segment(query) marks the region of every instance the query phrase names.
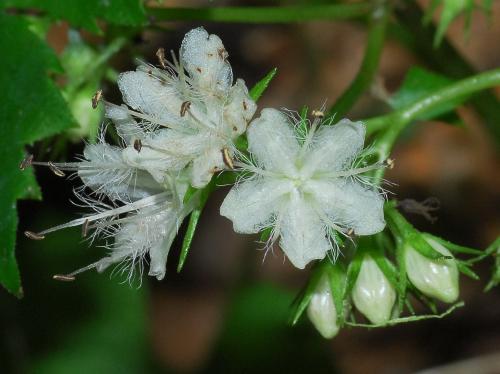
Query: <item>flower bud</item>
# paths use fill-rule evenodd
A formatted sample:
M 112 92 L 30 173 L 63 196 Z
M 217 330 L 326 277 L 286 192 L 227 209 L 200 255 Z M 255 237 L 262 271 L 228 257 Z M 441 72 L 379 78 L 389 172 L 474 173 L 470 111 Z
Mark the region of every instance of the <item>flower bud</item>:
M 323 337 L 329 339 L 334 337 L 339 331 L 339 327 L 337 323 L 337 313 L 332 295 L 331 290 L 327 276 L 324 275 L 319 282 L 308 306 L 307 314 L 310 320 Z
M 426 257 L 421 254 L 410 245 L 407 245 L 404 251 L 404 257 L 407 274 L 412 284 L 425 295 L 435 298 L 448 303 L 454 302 L 459 297 L 458 270 L 455 259 L 431 259 Z M 423 236 L 427 243 L 436 251 L 447 257 L 452 257 L 452 254 L 445 247 L 435 240 L 427 236 Z
M 369 321 L 374 324 L 382 324 L 386 322 L 390 319 L 393 306 L 396 299 L 396 293 L 393 287 L 372 257 L 367 254 L 362 261 L 360 271 L 352 290 L 352 297 L 354 304 L 359 311 L 366 316 Z

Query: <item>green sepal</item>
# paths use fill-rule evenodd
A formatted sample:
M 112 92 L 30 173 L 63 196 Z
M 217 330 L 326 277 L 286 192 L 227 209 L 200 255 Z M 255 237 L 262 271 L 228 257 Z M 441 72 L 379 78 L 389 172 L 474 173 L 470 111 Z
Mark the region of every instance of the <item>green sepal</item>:
M 192 241 L 203 209 L 208 199 L 208 198 L 215 188 L 215 178 L 212 178 L 211 182 L 207 186 L 202 189 L 196 189 L 190 186 L 186 192 L 184 198 L 184 204 L 192 203 L 194 199 L 198 199 L 196 206 L 191 213 L 190 216 L 187 229 L 183 240 L 177 270 L 178 274 L 182 270 L 191 246 Z
M 337 314 L 337 322 L 339 327 L 343 327 L 345 319 L 344 306 L 344 301 L 346 294 L 346 272 L 345 265 L 339 261 L 332 263 L 328 258 L 322 261 L 322 265 L 323 265 L 329 281 L 333 299 Z
M 459 271 L 470 278 L 475 280 L 479 280 L 480 278 L 465 262 L 458 260 L 456 260 L 457 267 Z
M 310 302 L 320 280 L 324 273 L 321 270 L 321 264 L 317 263 L 313 268 L 310 276 L 306 286 L 302 289 L 294 300 L 291 307 L 291 312 L 289 321 L 290 325 L 294 326 L 298 321 Z
M 467 254 L 475 255 L 479 255 L 483 254 L 483 251 L 468 247 L 459 245 L 448 241 L 437 236 L 427 233 L 424 235 L 428 236 L 444 246 L 445 247 L 452 252 Z
M 275 67 L 263 78 L 253 86 L 251 90 L 249 92 L 249 96 L 255 101 L 257 101 L 262 95 L 276 74 L 277 72 L 277 68 Z

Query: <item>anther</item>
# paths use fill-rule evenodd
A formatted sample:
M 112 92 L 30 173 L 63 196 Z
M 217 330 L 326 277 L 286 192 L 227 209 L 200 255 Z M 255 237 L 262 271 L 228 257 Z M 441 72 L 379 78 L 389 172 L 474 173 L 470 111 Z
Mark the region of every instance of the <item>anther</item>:
M 76 278 L 73 276 L 68 275 L 64 275 L 56 274 L 57 275 L 53 275 L 52 279 L 53 277 L 54 280 L 66 282 L 71 282 L 75 280 Z
M 225 61 L 229 55 L 227 51 L 223 48 L 219 48 L 218 50 L 218 54 L 220 58 L 221 59 Z
M 33 161 L 34 156 L 30 154 L 23 159 L 19 165 L 19 167 L 21 170 L 25 170 L 26 168 L 31 166 Z
M 142 147 L 142 141 L 139 139 L 135 139 L 133 145 L 134 149 L 139 153 L 141 151 Z
M 89 219 L 85 220 L 82 226 L 82 237 L 86 237 L 88 233 L 89 224 L 89 220 L 87 220 Z
M 324 118 L 325 115 L 323 111 L 317 110 L 313 110 L 312 113 L 313 116 L 317 118 L 321 118 L 320 119 Z
M 229 154 L 229 150 L 227 148 L 223 148 L 222 153 L 224 162 L 229 169 L 234 169 L 234 164 Z
M 383 164 L 390 169 L 393 169 L 395 164 L 394 159 L 388 158 L 385 160 L 384 160 Z
M 46 237 L 43 235 L 42 235 L 29 231 L 25 231 L 24 234 L 27 238 L 34 240 L 42 240 Z
M 349 228 L 346 233 L 347 236 L 352 237 L 354 234 L 354 230 L 353 228 Z
M 167 63 L 165 57 L 165 52 L 164 48 L 159 48 L 156 53 L 156 55 L 160 64 L 163 69 L 166 69 L 167 67 Z
M 190 101 L 186 101 L 181 104 L 180 115 L 182 117 L 184 117 L 186 113 L 189 109 L 191 105 L 191 103 Z
M 49 161 L 47 164 L 49 168 L 56 176 L 61 177 L 65 177 L 65 173 L 56 166 L 51 162 Z
M 102 90 L 98 90 L 94 95 L 92 98 L 92 108 L 95 109 L 97 108 L 98 104 L 102 98 Z
M 243 105 L 243 109 L 246 111 L 248 108 L 246 101 L 243 100 L 242 105 Z

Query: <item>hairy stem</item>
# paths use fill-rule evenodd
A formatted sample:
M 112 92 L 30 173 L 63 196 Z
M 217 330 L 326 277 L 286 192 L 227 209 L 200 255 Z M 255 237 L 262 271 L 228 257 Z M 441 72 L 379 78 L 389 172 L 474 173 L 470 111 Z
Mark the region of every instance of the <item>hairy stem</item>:
M 365 16 L 371 10 L 372 6 L 369 1 L 360 3 L 323 5 L 307 5 L 287 6 L 265 7 L 216 7 L 194 8 L 163 8 L 151 7 L 147 9 L 148 14 L 152 16 L 157 20 L 198 20 L 218 22 L 251 23 L 278 23 L 301 22 L 313 20 L 328 20 L 351 19 Z
M 385 128 L 385 132 L 379 137 L 375 145 L 380 160 L 386 159 L 389 155 L 395 142 L 402 131 L 407 125 L 424 113 L 433 109 L 437 106 L 442 105 L 447 102 L 453 101 L 458 98 L 470 95 L 485 89 L 500 85 L 500 69 L 494 69 L 462 80 L 436 91 L 432 94 L 399 110 L 383 116 L 367 120 L 366 123 L 369 133 Z M 376 170 L 375 177 L 375 182 L 380 183 L 384 173 L 384 169 Z
M 365 52 L 361 66 L 355 78 L 347 89 L 343 93 L 333 106 L 329 110 L 328 115 L 335 115 L 338 119 L 342 118 L 351 107 L 355 104 L 358 99 L 366 90 L 371 84 L 379 65 L 380 58 L 384 43 L 389 16 L 391 12 L 391 7 L 387 1 L 381 1 L 372 9 L 370 22 L 371 24 L 367 32 L 368 36 Z

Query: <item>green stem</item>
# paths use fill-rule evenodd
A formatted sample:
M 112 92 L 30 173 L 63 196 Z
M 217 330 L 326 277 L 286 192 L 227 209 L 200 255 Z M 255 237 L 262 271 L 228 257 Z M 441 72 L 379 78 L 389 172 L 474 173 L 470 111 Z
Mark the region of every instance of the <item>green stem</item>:
M 113 40 L 99 55 L 87 69 L 85 74 L 82 75 L 77 79 L 71 82 L 66 86 L 66 91 L 69 98 L 74 94 L 87 82 L 92 79 L 94 79 L 99 69 L 103 67 L 111 57 L 115 55 L 126 43 L 128 39 L 119 37 Z
M 147 13 L 158 20 L 199 20 L 217 22 L 260 23 L 278 23 L 301 22 L 313 20 L 330 20 L 349 19 L 363 17 L 371 10 L 372 6 L 370 2 L 365 2 L 361 3 L 324 5 L 309 5 L 287 6 L 265 7 L 217 7 L 195 8 L 159 8 L 151 7 L 147 9 Z
M 331 108 L 328 113 L 329 116 L 334 115 L 339 119 L 344 116 L 371 84 L 379 65 L 380 58 L 384 43 L 389 16 L 391 12 L 391 7 L 387 1 L 382 1 L 373 8 L 371 15 L 371 25 L 368 31 L 368 38 L 364 57 L 357 75 L 350 85 Z
M 405 127 L 424 113 L 429 111 L 440 105 L 477 92 L 485 89 L 500 85 L 500 69 L 494 69 L 468 78 L 457 82 L 435 92 L 435 93 L 428 96 L 399 110 L 383 116 L 374 118 L 366 121 L 367 128 L 369 133 L 385 128 L 385 132 L 378 139 L 375 145 L 379 156 L 379 160 L 383 160 L 387 159 L 397 138 Z M 384 173 L 384 169 L 378 169 L 375 174 L 375 182 L 380 183 Z
M 399 22 L 398 29 L 393 31 L 396 37 L 400 37 L 404 43 L 412 49 L 427 66 L 434 70 L 438 71 L 451 78 L 462 79 L 477 72 L 461 55 L 451 43 L 449 43 L 445 38 L 437 49 L 432 46 L 436 29 L 431 22 L 424 26 L 422 22 L 423 14 L 422 10 L 416 3 L 410 2 L 406 2 L 404 6 L 395 8 L 395 15 Z M 500 139 L 500 107 L 498 104 L 498 100 L 493 93 L 486 91 L 474 97 L 470 102 L 474 108 L 485 120 L 485 124 L 494 135 L 495 140 L 499 145 Z

